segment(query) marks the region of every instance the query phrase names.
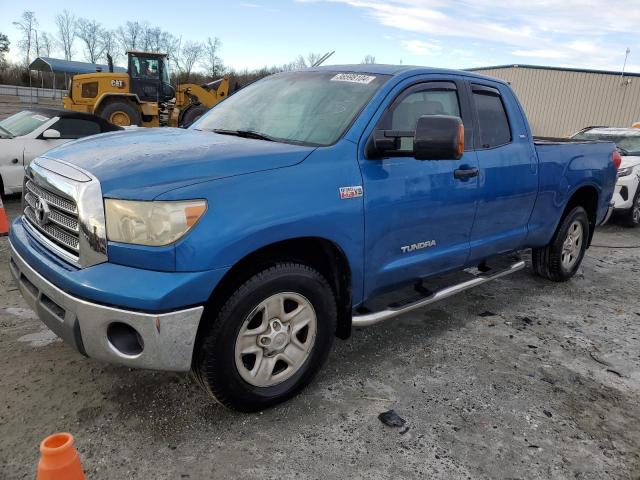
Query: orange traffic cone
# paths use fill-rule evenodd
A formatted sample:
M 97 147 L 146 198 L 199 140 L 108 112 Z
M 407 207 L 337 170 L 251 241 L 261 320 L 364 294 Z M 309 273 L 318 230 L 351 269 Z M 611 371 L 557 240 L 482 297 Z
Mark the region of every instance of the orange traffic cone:
M 9 230 L 9 225 L 8 218 L 5 211 L 2 200 L 1 195 L 0 196 L 0 236 L 5 236 L 8 234 Z
M 77 451 L 73 445 L 73 436 L 69 433 L 57 433 L 47 437 L 41 442 L 40 447 L 41 456 L 38 464 L 37 473 L 37 480 L 84 480 L 85 478 Z

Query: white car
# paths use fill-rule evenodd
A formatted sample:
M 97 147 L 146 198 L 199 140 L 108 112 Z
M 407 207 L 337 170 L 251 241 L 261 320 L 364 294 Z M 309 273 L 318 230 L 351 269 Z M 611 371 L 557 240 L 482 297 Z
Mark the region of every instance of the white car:
M 633 227 L 640 226 L 640 129 L 634 128 L 589 127 L 584 129 L 572 136 L 573 139 L 582 140 L 603 140 L 615 142 L 622 157 L 622 162 L 618 172 L 618 179 L 613 197 L 614 205 L 614 215 L 620 217 L 626 225 Z
M 24 174 L 24 170 L 33 159 L 54 147 L 72 140 L 100 133 L 122 129 L 95 115 L 57 109 L 32 108 L 15 114 L 5 119 L 0 122 L 0 193 L 9 194 L 21 192 Z

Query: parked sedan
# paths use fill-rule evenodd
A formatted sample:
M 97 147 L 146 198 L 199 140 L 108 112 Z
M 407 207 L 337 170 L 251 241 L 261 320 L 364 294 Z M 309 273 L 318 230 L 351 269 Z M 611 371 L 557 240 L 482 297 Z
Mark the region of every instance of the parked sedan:
M 24 174 L 24 170 L 31 160 L 54 147 L 72 140 L 96 134 L 123 129 L 95 115 L 56 109 L 31 108 L 20 112 L 0 121 L 0 193 L 8 194 L 21 192 Z
M 640 129 L 633 128 L 588 127 L 573 135 L 572 139 L 583 140 L 598 140 L 611 141 L 615 143 L 622 157 L 622 162 L 618 172 L 618 178 L 614 195 L 614 214 L 622 219 L 626 225 L 633 227 L 640 226 Z

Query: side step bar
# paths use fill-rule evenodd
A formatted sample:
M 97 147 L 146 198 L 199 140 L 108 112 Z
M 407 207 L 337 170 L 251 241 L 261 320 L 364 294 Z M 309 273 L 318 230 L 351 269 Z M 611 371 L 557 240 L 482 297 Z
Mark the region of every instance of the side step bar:
M 388 308 L 384 310 L 375 312 L 352 316 L 352 325 L 356 327 L 370 326 L 391 318 L 395 317 L 423 307 L 466 290 L 521 270 L 525 267 L 525 262 L 521 260 L 504 269 L 479 275 L 474 278 L 464 282 L 444 288 L 426 297 L 409 304 L 396 308 Z

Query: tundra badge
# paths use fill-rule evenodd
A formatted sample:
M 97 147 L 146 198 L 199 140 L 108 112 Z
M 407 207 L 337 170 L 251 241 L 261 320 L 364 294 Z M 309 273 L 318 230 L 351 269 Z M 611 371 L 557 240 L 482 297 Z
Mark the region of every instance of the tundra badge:
M 406 253 L 412 252 L 416 250 L 427 248 L 435 247 L 436 245 L 436 241 L 434 240 L 429 240 L 427 241 L 421 242 L 401 247 L 401 252 Z

